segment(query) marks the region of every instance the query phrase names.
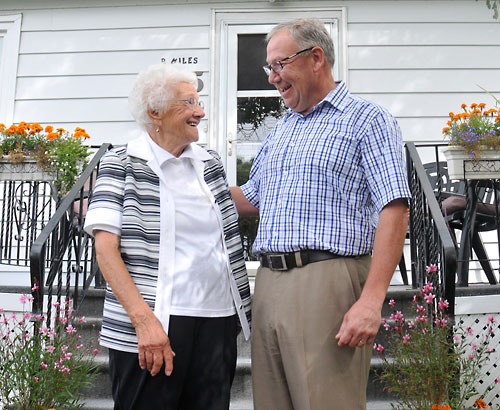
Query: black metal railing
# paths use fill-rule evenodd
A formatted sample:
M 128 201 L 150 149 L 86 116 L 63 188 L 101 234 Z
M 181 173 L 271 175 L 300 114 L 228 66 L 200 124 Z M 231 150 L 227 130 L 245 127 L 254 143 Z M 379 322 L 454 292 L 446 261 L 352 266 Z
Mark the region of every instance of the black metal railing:
M 82 174 L 68 194 L 61 199 L 53 215 L 43 228 L 35 241 L 31 244 L 30 257 L 30 267 L 33 301 L 33 314 L 42 314 L 44 299 L 46 303 L 46 314 L 48 326 L 50 325 L 53 306 L 62 306 L 62 302 L 66 302 L 71 298 L 73 305 L 72 307 L 76 312 L 92 282 L 97 287 L 102 287 L 104 282 L 96 261 L 93 240 L 83 229 L 88 202 L 92 194 L 94 187 L 100 160 L 111 145 L 107 143 L 101 145 Z
M 437 295 L 449 301 L 449 314 L 454 315 L 455 285 L 455 278 L 457 263 L 457 258 L 455 245 L 445 220 L 436 196 L 441 192 L 441 179 L 438 177 L 438 188 L 434 190 L 414 143 L 406 143 L 406 154 L 409 184 L 412 194 L 410 206 L 410 213 L 409 232 L 411 261 L 412 283 L 414 288 L 422 287 L 428 280 L 427 268 L 432 265 L 436 265 L 439 273 L 437 279 L 433 280 Z
M 0 263 L 17 266 L 28 266 L 30 249 L 33 242 L 48 222 L 55 211 L 57 203 L 57 197 L 50 181 L 42 181 L 2 180 L 0 183 L 1 199 L 0 232 Z

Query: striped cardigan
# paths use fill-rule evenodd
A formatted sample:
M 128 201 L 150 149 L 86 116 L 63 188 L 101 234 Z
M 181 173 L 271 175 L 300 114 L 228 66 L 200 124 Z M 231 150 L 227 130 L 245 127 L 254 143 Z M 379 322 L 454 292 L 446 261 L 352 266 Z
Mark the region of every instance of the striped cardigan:
M 169 310 L 171 289 L 157 289 L 157 281 L 159 273 L 168 277 L 173 275 L 173 248 L 164 246 L 165 240 L 160 243 L 160 231 L 167 232 L 166 236 L 172 236 L 174 230 L 172 213 L 167 217 L 168 221 L 160 221 L 160 187 L 159 170 L 154 170 L 155 162 L 147 140 L 144 136 L 126 145 L 114 148 L 102 159 L 96 185 L 86 217 L 85 230 L 91 234 L 93 226 L 112 221 L 116 224 L 121 221 L 120 245 L 122 258 L 134 282 L 144 299 L 155 313 Z M 206 151 L 193 143 L 192 148 L 199 153 L 204 165 L 203 177 L 214 197 L 219 210 L 218 214 L 222 221 L 224 244 L 228 257 L 229 282 L 234 303 L 245 338 L 250 337 L 251 307 L 251 296 L 238 226 L 238 217 L 229 189 L 220 157 L 213 151 Z M 101 345 L 118 350 L 133 352 L 138 352 L 135 330 L 125 310 L 115 297 L 108 285 L 105 298 L 101 339 Z M 159 317 L 165 330 L 168 330 L 169 317 Z M 160 261 L 160 248 L 163 256 Z

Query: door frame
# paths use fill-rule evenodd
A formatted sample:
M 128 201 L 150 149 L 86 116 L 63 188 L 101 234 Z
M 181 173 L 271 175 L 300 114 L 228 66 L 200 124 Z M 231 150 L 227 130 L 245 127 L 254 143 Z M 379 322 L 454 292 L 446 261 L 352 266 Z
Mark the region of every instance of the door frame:
M 228 156 L 232 153 L 231 140 L 236 140 L 237 109 L 236 105 L 237 91 L 237 76 L 235 72 L 237 68 L 237 35 L 245 33 L 265 33 L 274 25 L 300 17 L 316 17 L 328 22 L 336 22 L 337 32 L 332 35 L 334 39 L 336 62 L 334 70 L 336 74 L 335 79 L 347 82 L 347 28 L 346 7 L 331 7 L 303 8 L 286 7 L 278 9 L 213 9 L 212 14 L 212 37 L 210 70 L 211 74 L 210 97 L 210 109 L 208 145 L 219 152 L 226 168 L 229 184 L 234 186 L 236 178 L 236 161 L 229 161 Z

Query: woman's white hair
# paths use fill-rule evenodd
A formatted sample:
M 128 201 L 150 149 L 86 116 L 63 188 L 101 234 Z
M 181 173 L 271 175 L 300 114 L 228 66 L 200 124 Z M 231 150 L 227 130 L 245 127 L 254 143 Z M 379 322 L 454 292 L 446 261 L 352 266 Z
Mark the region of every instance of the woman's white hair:
M 173 98 L 174 86 L 179 83 L 184 82 L 192 83 L 197 88 L 197 78 L 195 74 L 181 65 L 172 65 L 162 63 L 152 65 L 139 73 L 135 81 L 132 89 L 128 97 L 129 109 L 135 120 L 144 127 L 153 123 L 148 114 L 148 108 L 162 115 L 168 108 L 168 100 Z

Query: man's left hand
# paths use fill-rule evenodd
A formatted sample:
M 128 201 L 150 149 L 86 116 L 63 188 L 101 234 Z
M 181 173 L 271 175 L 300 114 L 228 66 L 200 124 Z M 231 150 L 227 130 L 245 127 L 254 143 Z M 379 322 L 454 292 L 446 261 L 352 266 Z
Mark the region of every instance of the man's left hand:
M 355 303 L 345 315 L 339 331 L 335 338 L 338 340 L 338 346 L 361 347 L 372 344 L 379 329 L 381 321 L 381 316 L 380 309 L 360 299 Z

